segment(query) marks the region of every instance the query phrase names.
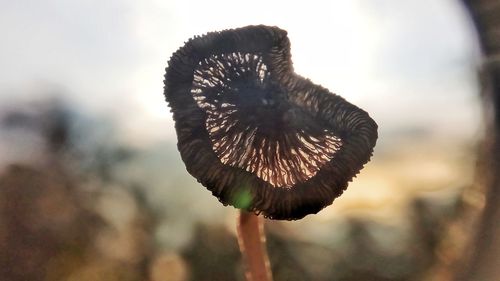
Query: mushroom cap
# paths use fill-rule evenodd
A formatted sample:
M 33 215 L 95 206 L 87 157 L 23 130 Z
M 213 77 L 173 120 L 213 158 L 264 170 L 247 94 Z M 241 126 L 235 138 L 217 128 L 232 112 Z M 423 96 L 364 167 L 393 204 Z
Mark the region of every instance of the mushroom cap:
M 214 32 L 192 38 L 173 54 L 166 69 L 164 94 L 173 114 L 178 140 L 178 149 L 189 173 L 212 192 L 223 204 L 261 214 L 268 218 L 294 220 L 319 211 L 332 203 L 334 199 L 340 196 L 352 179 L 370 159 L 377 139 L 377 124 L 362 110 L 324 88 L 294 73 L 290 52 L 290 44 L 286 31 L 275 27 L 259 25 Z

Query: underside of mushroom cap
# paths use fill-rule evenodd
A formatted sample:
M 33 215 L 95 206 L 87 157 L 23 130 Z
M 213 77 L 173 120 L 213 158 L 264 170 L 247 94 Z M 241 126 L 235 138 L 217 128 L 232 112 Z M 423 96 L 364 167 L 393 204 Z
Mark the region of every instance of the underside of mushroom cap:
M 267 218 L 294 220 L 319 211 L 333 202 L 345 189 L 350 181 L 370 159 L 377 139 L 377 126 L 367 113 L 327 90 L 294 73 L 290 53 L 290 44 L 286 31 L 279 28 L 259 25 L 210 33 L 191 39 L 170 58 L 165 77 L 165 97 L 173 113 L 178 139 L 178 149 L 189 173 L 205 186 L 224 204 L 262 214 Z

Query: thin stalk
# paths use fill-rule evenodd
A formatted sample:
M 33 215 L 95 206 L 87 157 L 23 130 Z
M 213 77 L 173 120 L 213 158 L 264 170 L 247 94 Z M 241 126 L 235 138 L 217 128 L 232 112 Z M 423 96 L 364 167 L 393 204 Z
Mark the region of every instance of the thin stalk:
M 247 281 L 272 281 L 272 274 L 270 264 L 265 245 L 266 239 L 265 239 L 263 219 L 255 214 L 244 211 L 240 211 L 237 224 L 238 240 L 240 250 L 242 254 L 245 267 L 245 274 Z

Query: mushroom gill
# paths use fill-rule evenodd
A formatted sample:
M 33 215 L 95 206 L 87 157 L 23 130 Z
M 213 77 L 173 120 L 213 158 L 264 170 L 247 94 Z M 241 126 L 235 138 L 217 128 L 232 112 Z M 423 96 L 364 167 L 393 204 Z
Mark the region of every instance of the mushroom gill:
M 290 53 L 290 44 L 285 30 L 261 25 L 210 33 L 191 39 L 170 58 L 165 77 L 165 95 L 173 113 L 178 139 L 178 147 L 187 169 L 196 179 L 210 190 L 221 202 L 274 219 L 298 219 L 308 214 L 315 213 L 332 203 L 345 189 L 348 183 L 370 159 L 377 137 L 377 126 L 367 113 L 327 90 L 294 73 Z

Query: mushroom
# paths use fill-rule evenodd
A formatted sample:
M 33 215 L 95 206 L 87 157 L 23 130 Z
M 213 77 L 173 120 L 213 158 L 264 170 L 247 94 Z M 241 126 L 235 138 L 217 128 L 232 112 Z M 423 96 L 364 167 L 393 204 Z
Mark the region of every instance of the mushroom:
M 231 205 L 242 210 L 240 222 L 251 222 L 252 214 L 261 215 L 269 219 L 296 220 L 318 212 L 339 197 L 352 179 L 370 159 L 377 139 L 377 124 L 362 110 L 324 88 L 294 73 L 290 51 L 290 44 L 286 31 L 275 27 L 260 25 L 214 32 L 192 38 L 173 54 L 166 69 L 164 94 L 173 114 L 178 140 L 178 149 L 189 173 L 208 189 L 225 205 Z M 259 226 L 254 218 L 253 227 Z

